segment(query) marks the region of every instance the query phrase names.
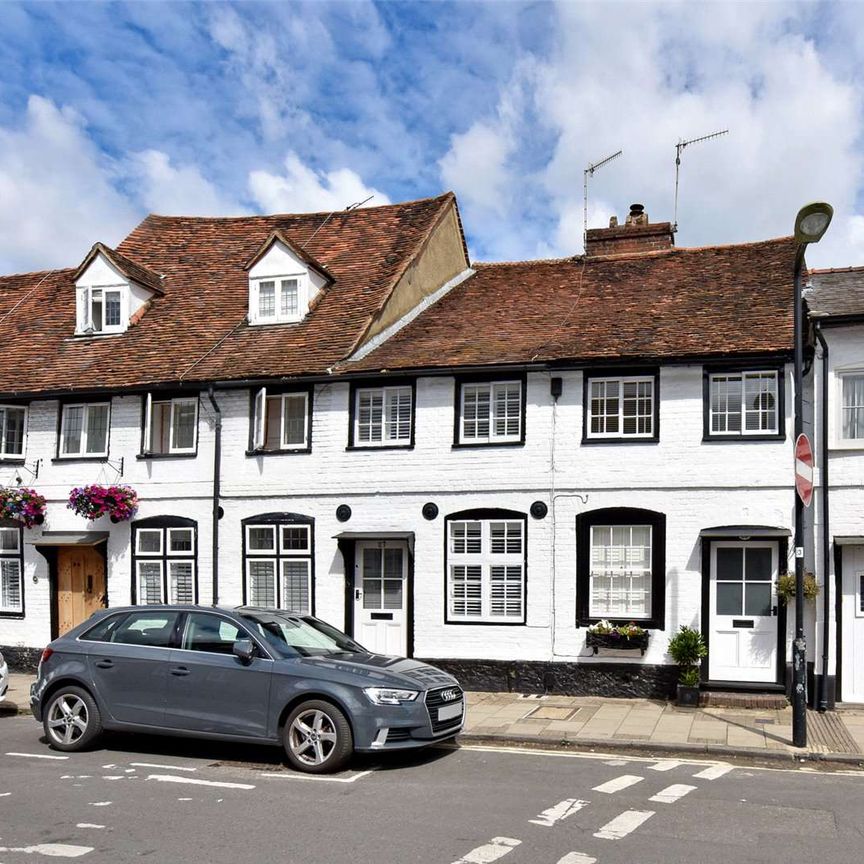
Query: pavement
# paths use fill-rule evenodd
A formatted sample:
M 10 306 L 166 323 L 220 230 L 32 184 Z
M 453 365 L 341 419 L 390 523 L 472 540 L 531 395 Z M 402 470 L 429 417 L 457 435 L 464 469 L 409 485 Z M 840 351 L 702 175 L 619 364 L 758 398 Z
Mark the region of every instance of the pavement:
M 864 767 L 864 706 L 839 708 L 825 713 L 807 711 L 808 746 L 800 749 L 792 745 L 792 707 L 776 710 L 710 707 L 680 708 L 671 703 L 657 700 L 476 692 L 468 692 L 468 718 L 459 743 L 495 746 L 528 746 L 566 750 L 663 754 L 779 762 L 819 761 Z M 6 701 L 0 703 L 0 714 L 29 713 L 29 689 L 33 676 L 12 673 Z

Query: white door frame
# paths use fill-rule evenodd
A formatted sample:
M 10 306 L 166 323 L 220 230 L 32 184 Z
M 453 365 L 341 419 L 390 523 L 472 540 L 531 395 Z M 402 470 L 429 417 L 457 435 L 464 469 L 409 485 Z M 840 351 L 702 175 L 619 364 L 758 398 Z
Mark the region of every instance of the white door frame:
M 835 570 L 839 570 L 839 577 L 835 582 L 838 595 L 841 599 L 841 616 L 839 629 L 838 652 L 839 666 L 837 673 L 840 701 L 851 703 L 864 703 L 864 659 L 859 659 L 864 641 L 864 595 L 864 548 L 864 543 L 839 545 L 840 556 L 835 557 Z
M 351 594 L 351 636 L 374 653 L 408 656 L 413 654 L 413 572 L 408 541 L 404 539 L 382 539 L 358 540 L 355 545 L 354 570 L 350 580 Z M 364 551 L 369 549 L 380 550 L 397 549 L 402 550 L 402 610 L 381 608 L 368 610 L 364 605 L 363 568 Z M 392 631 L 401 623 L 401 632 L 396 646 L 391 641 L 387 650 L 383 646 L 387 637 L 381 632 L 374 640 L 364 636 L 364 631 L 368 634 L 374 616 L 378 623 L 377 630 L 391 629 L 390 638 L 394 635 Z
M 774 582 L 779 571 L 783 543 L 776 538 L 755 536 L 745 540 L 733 538 L 723 539 L 711 539 L 705 560 L 705 571 L 703 581 L 703 622 L 709 650 L 706 666 L 708 680 L 742 684 L 773 686 L 779 683 L 785 631 L 785 610 L 778 604 Z M 718 548 L 770 548 L 772 557 L 771 598 L 772 615 L 739 615 L 717 616 L 716 611 L 717 586 L 716 571 L 717 552 Z M 727 641 L 736 634 L 739 638 L 736 650 L 740 650 L 742 633 L 765 631 L 766 627 L 773 631 L 771 664 L 761 672 L 756 669 L 746 670 L 730 675 L 728 670 L 738 664 L 723 664 L 718 653 L 721 649 L 719 644 L 721 636 L 725 636 Z M 744 640 L 749 644 L 752 640 Z

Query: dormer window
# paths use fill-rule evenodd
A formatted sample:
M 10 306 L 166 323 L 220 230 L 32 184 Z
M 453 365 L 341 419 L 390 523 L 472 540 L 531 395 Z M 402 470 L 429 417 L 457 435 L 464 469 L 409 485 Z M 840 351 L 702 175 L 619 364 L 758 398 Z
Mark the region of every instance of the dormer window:
M 127 304 L 127 286 L 103 287 L 105 288 L 87 287 L 78 289 L 79 299 L 79 311 L 77 332 L 84 334 L 100 334 L 121 332 L 127 328 L 123 309 Z
M 249 323 L 253 325 L 296 323 L 304 319 L 314 304 L 316 295 L 334 279 L 325 268 L 300 247 L 296 246 L 280 231 L 273 231 L 246 265 L 249 279 Z

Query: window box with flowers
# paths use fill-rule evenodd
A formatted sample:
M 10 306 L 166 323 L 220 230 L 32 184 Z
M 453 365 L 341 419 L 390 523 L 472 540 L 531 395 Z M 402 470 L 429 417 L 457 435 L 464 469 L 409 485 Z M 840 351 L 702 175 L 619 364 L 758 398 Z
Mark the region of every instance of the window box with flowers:
M 639 650 L 643 656 L 648 645 L 650 635 L 648 631 L 632 622 L 625 625 L 614 625 L 607 620 L 603 620 L 588 628 L 586 636 L 586 645 L 593 649 L 593 653 L 597 655 L 598 649 Z
M 138 499 L 137 492 L 129 486 L 122 485 L 112 486 L 93 485 L 73 489 L 69 497 L 68 508 L 89 520 L 95 520 L 105 515 L 109 516 L 112 522 L 117 523 L 131 519 L 138 510 Z
M 26 527 L 31 528 L 35 525 L 40 525 L 44 522 L 46 509 L 46 501 L 44 497 L 31 488 L 21 487 L 0 487 L 0 519 L 12 519 L 23 523 Z

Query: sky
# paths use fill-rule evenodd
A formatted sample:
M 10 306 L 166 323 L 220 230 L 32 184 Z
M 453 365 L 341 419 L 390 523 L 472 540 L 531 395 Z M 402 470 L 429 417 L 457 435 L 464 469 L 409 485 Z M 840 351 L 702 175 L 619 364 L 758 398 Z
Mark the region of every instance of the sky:
M 831 202 L 836 218 L 822 242 L 808 251 L 808 264 L 819 267 L 864 265 L 864 3 L 719 2 L 635 3 L 401 2 L 227 3 L 0 2 L 0 274 L 78 265 L 94 241 L 115 245 L 147 214 L 223 215 L 338 210 L 371 197 L 367 207 L 455 191 L 473 260 L 516 260 L 573 255 L 582 252 L 584 168 L 621 149 L 623 154 L 590 177 L 588 227 L 604 227 L 613 213 L 623 220 L 631 203 L 643 203 L 652 221 L 673 220 L 676 143 L 728 128 L 728 134 L 682 150 L 676 244 L 690 246 L 756 241 L 791 233 L 797 209 L 811 199 Z

